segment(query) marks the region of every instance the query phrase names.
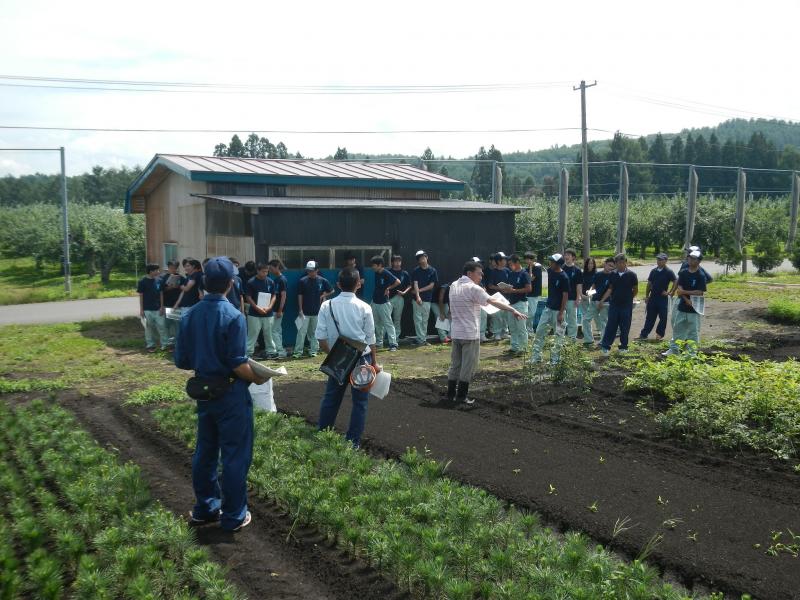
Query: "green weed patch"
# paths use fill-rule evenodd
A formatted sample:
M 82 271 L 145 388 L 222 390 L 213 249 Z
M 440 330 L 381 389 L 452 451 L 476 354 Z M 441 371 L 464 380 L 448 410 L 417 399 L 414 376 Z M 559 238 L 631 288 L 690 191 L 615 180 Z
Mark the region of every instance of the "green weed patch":
M 157 404 L 164 404 L 181 401 L 187 398 L 184 389 L 172 384 L 157 384 L 135 392 L 131 394 L 125 404 L 129 405 L 138 406 Z
M 783 297 L 780 297 L 770 300 L 767 310 L 767 314 L 772 318 L 785 323 L 797 325 L 800 324 L 800 299 L 791 299 Z

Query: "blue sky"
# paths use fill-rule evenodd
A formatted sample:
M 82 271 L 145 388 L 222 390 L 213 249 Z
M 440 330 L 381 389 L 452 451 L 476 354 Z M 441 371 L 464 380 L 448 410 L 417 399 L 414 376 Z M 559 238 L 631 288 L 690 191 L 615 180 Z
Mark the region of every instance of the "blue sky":
M 548 3 L 503 1 L 485 2 L 202 2 L 73 3 L 5 0 L 0 25 L 0 75 L 259 85 L 419 85 L 563 82 L 555 86 L 475 93 L 372 95 L 275 95 L 250 93 L 157 93 L 29 88 L 0 85 L 0 125 L 127 128 L 273 130 L 543 129 L 580 126 L 579 94 L 571 89 L 581 78 L 599 81 L 588 93 L 589 127 L 639 134 L 713 124 L 733 116 L 766 116 L 800 120 L 796 33 L 800 4 L 793 2 L 588 2 Z M 145 164 L 156 152 L 210 153 L 217 142 L 229 140 L 230 134 L 62 132 L 0 129 L 0 148 L 66 146 L 69 173 L 83 172 L 95 164 L 110 166 Z M 428 145 L 439 155 L 466 156 L 493 142 L 503 151 L 537 149 L 580 142 L 579 130 L 553 132 L 365 135 L 266 134 L 273 142 L 284 141 L 290 150 L 321 158 L 345 144 L 350 151 L 420 153 Z M 57 155 L 0 152 L 0 175 L 57 171 Z M 590 132 L 590 139 L 610 137 L 606 132 Z

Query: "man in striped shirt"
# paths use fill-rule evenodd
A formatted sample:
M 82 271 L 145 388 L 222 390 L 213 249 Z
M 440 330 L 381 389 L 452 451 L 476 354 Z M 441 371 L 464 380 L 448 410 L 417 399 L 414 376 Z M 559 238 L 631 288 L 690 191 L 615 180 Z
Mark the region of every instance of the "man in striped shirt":
M 480 333 L 481 307 L 491 305 L 501 310 L 511 313 L 516 319 L 525 320 L 526 315 L 506 304 L 495 300 L 479 285 L 483 275 L 482 265 L 474 261 L 468 261 L 464 266 L 462 277 L 450 285 L 451 336 L 452 340 L 451 357 L 451 366 L 448 373 L 448 386 L 447 397 L 448 403 L 459 407 L 470 408 L 474 406 L 474 400 L 467 397 L 469 386 L 478 365 L 480 350 Z

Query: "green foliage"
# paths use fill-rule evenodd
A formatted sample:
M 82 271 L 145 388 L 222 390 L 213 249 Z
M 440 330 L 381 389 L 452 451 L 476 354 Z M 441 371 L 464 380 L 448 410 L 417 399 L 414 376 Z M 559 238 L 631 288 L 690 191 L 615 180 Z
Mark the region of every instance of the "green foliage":
M 797 240 L 791 250 L 789 258 L 792 264 L 796 270 L 800 271 L 800 240 Z
M 254 456 L 249 478 L 255 494 L 279 504 L 298 524 L 313 525 L 353 556 L 362 558 L 391 578 L 412 597 L 485 598 L 553 597 L 685 599 L 685 593 L 659 581 L 653 570 L 639 563 L 625 564 L 580 534 L 570 533 L 561 539 L 539 523 L 537 515 L 523 514 L 480 489 L 456 483 L 443 475 L 446 466 L 430 459 L 426 450 L 409 449 L 398 461 L 374 459 L 354 449 L 343 437 L 332 431 L 316 432 L 301 419 L 277 414 L 260 413 L 256 416 Z M 194 408 L 187 404 L 176 404 L 154 412 L 162 430 L 192 446 L 195 433 Z M 581 597 L 572 593 L 583 589 Z
M 99 447 L 65 410 L 36 400 L 27 407 L 13 411 L 0 403 L 0 503 L 4 508 L 0 510 L 0 598 L 27 597 L 53 599 L 66 597 L 97 600 L 124 598 L 239 598 L 237 591 L 226 583 L 222 569 L 210 562 L 206 553 L 195 545 L 192 534 L 184 523 L 152 501 L 138 467 L 130 464 L 120 465 L 113 454 Z M 14 547 L 20 548 L 19 561 L 14 555 Z M 19 594 L 24 589 L 29 595 Z
M 754 253 L 751 259 L 759 274 L 763 274 L 781 265 L 784 258 L 783 243 L 773 235 L 769 234 L 765 234 L 758 238 L 755 244 Z
M 131 394 L 125 404 L 136 406 L 141 406 L 155 404 L 165 404 L 179 402 L 186 399 L 186 394 L 183 388 L 170 384 L 157 384 L 135 392 Z
M 0 394 L 7 393 L 26 393 L 34 391 L 53 391 L 65 388 L 65 384 L 60 380 L 32 379 L 8 379 L 4 377 L 0 377 Z
M 551 367 L 551 376 L 553 384 L 572 386 L 587 391 L 591 388 L 591 384 L 596 374 L 593 361 L 589 355 L 581 348 L 577 342 L 567 341 L 562 348 L 559 362 Z
M 786 323 L 796 325 L 800 325 L 800 300 L 782 297 L 778 297 L 771 300 L 768 305 L 767 312 L 769 316 L 776 320 Z
M 681 354 L 656 361 L 646 359 L 637 362 L 632 374 L 625 379 L 625 389 L 649 392 L 666 398 L 671 406 L 665 411 L 656 415 L 656 420 L 668 434 L 684 438 L 707 440 L 720 447 L 733 449 L 744 447 L 771 454 L 782 459 L 796 458 L 800 453 L 800 364 L 792 360 L 780 363 L 771 361 L 756 362 L 746 357 L 734 359 L 724 355 L 713 356 Z

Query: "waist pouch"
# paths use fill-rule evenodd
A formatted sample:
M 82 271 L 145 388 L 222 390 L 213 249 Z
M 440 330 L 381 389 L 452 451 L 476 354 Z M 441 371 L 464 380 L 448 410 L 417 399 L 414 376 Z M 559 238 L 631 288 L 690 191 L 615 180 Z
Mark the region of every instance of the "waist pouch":
M 209 401 L 222 399 L 231 388 L 237 379 L 233 377 L 204 377 L 194 376 L 189 379 L 186 384 L 186 394 L 193 399 Z

